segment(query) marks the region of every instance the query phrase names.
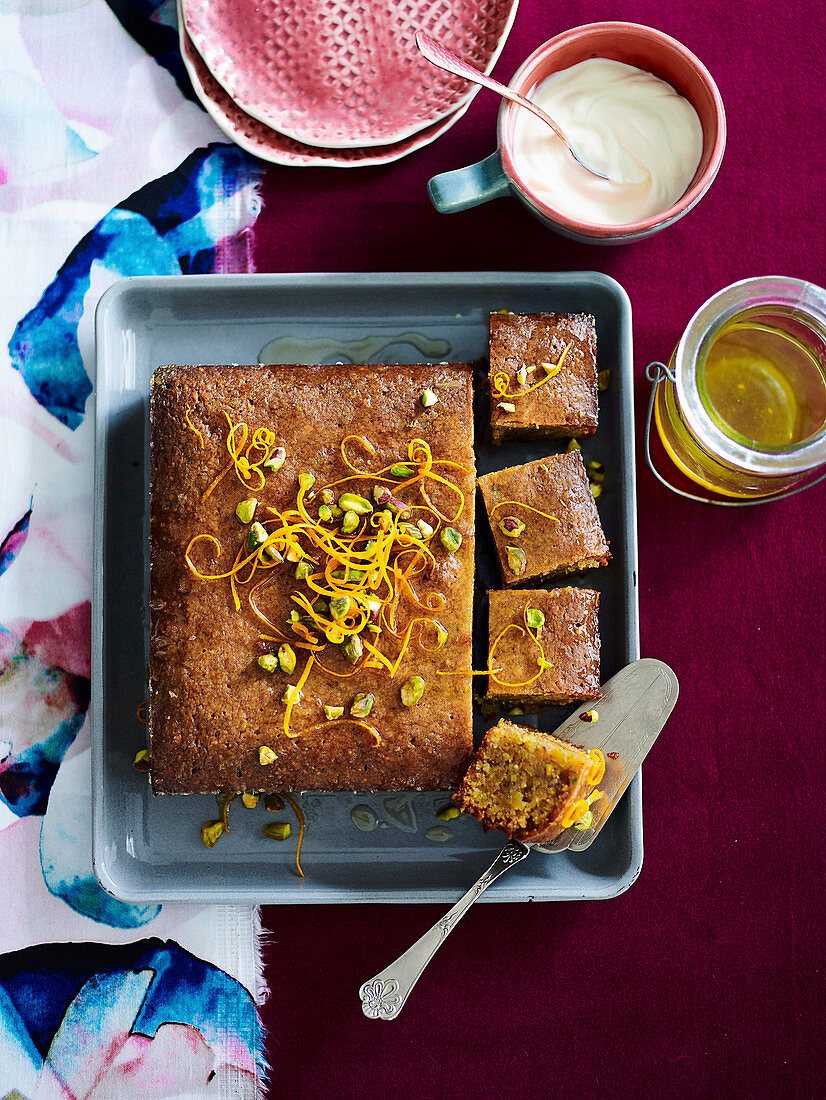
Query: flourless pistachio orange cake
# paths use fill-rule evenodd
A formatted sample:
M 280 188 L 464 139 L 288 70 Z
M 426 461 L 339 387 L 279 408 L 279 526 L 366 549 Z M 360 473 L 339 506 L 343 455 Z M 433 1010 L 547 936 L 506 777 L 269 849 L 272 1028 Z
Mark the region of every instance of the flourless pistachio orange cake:
M 404 366 L 168 366 L 155 371 L 151 399 L 151 556 L 150 739 L 152 787 L 157 793 L 367 789 L 443 789 L 457 786 L 472 753 L 471 680 L 454 672 L 470 668 L 474 546 L 473 518 L 474 468 L 471 370 L 459 364 Z
M 503 719 L 487 732 L 453 800 L 463 811 L 477 818 L 487 828 L 501 829 L 510 837 L 525 842 L 547 842 L 572 825 L 580 824 L 586 827 L 590 824 L 590 804 L 601 796 L 595 786 L 604 775 L 605 759 L 599 751 L 587 752 L 552 735 Z

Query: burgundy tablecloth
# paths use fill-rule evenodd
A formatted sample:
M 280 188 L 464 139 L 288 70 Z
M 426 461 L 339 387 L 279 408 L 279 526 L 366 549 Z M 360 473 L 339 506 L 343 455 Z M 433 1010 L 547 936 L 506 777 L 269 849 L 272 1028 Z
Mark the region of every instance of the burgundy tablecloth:
M 772 505 L 732 511 L 681 501 L 657 484 L 639 456 L 639 520 L 642 654 L 665 659 L 682 681 L 681 701 L 644 770 L 645 862 L 630 891 L 608 902 L 476 906 L 431 965 L 399 1020 L 389 1023 L 362 1018 L 357 986 L 404 950 L 438 915 L 434 906 L 267 908 L 267 976 L 274 994 L 264 1014 L 273 1073 L 271 1095 L 465 1097 L 822 1097 L 824 1057 L 814 1049 L 823 1024 L 824 813 L 824 487 Z M 821 4 L 679 0 L 575 3 L 524 0 L 496 72 L 506 80 L 533 47 L 567 27 L 604 18 L 651 23 L 688 44 L 712 70 L 727 107 L 730 139 L 720 175 L 704 201 L 680 223 L 650 240 L 613 250 L 576 245 L 542 229 L 515 200 L 502 200 L 462 215 L 439 217 L 426 200 L 426 179 L 492 152 L 497 103 L 483 91 L 463 119 L 436 144 L 393 166 L 355 171 L 271 169 L 258 231 L 257 264 L 261 271 L 600 269 L 622 282 L 633 304 L 639 445 L 647 389 L 642 372 L 649 360 L 668 356 L 693 310 L 718 288 L 744 277 L 778 272 L 825 284 L 823 167 L 826 14 Z

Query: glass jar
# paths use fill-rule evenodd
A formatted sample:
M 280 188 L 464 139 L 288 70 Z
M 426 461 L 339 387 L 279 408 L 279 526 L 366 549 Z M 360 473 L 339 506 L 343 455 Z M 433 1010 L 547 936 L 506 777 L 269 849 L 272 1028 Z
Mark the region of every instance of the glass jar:
M 658 433 L 667 453 L 683 474 L 713 493 L 732 498 L 764 498 L 787 490 L 826 464 L 826 291 L 810 283 L 781 276 L 747 279 L 726 288 L 707 301 L 691 319 L 653 396 L 654 415 Z

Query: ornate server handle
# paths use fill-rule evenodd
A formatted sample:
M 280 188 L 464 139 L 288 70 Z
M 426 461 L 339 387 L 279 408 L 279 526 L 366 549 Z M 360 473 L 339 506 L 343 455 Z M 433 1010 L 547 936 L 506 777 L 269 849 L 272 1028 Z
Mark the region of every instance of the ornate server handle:
M 446 938 L 473 903 L 495 880 L 530 853 L 530 846 L 511 840 L 503 848 L 493 863 L 464 895 L 444 916 L 401 956 L 373 978 L 364 983 L 359 990 L 363 1012 L 368 1018 L 391 1020 L 398 1016 L 410 993 L 429 962 Z

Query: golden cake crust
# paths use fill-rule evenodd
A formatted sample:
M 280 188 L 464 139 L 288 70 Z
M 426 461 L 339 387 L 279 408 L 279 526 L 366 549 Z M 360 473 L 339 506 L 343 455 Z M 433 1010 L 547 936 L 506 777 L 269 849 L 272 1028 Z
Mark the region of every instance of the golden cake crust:
M 478 480 L 490 523 L 504 583 L 511 586 L 608 564 L 611 557 L 580 452 L 575 450 L 485 474 Z M 498 525 L 509 515 L 526 524 L 519 538 L 508 538 Z M 509 559 L 508 548 L 524 553 L 524 568 L 515 569 Z M 549 519 L 530 509 L 535 509 L 555 518 Z
M 505 704 L 562 704 L 597 699 L 600 695 L 600 639 L 598 623 L 599 593 L 588 589 L 566 587 L 548 590 L 538 589 L 527 591 L 506 590 L 489 592 L 489 651 L 501 634 L 501 642 L 494 655 L 494 665 L 502 666 L 497 676 L 488 678 L 487 698 Z M 526 634 L 522 635 L 512 627 L 525 628 L 525 608 L 535 609 L 543 614 L 544 621 L 537 631 L 544 658 L 551 665 L 534 678 L 538 671 L 539 645 Z M 529 680 L 533 681 L 518 687 L 508 687 Z
M 156 371 L 152 386 L 150 731 L 151 773 L 154 792 L 212 792 L 365 789 L 445 789 L 456 786 L 472 751 L 471 687 L 465 676 L 437 676 L 437 672 L 470 667 L 474 548 L 473 509 L 474 470 L 471 371 L 463 366 L 419 364 L 398 366 L 163 367 Z M 346 453 L 358 468 L 374 469 L 405 460 L 410 439 L 426 439 L 435 458 L 446 457 L 465 468 L 448 471 L 471 505 L 453 525 L 462 535 L 462 547 L 453 555 L 434 542 L 435 568 L 431 576 L 414 581 L 419 600 L 440 591 L 448 600 L 437 616 L 449 636 L 442 648 L 430 654 L 412 644 L 394 680 L 366 668 L 347 680 L 312 670 L 290 724 L 294 739 L 284 738 L 282 693 L 288 683 L 296 684 L 306 653 L 299 648 L 296 674 L 266 673 L 256 659 L 278 647 L 257 637 L 264 628 L 241 595 L 241 611 L 236 611 L 229 582 L 198 579 L 185 565 L 186 548 L 196 534 L 211 534 L 221 543 L 221 557 L 203 540 L 191 551 L 200 571 L 211 574 L 229 570 L 245 529 L 234 514 L 237 503 L 255 495 L 260 509 L 294 507 L 299 472 L 314 472 L 320 485 L 350 475 L 339 448 L 346 435 L 364 435 L 376 450 L 371 456 L 354 441 Z M 259 426 L 271 430 L 287 452 L 285 463 L 258 492 L 241 484 L 231 469 L 204 500 L 217 473 L 228 464 L 226 416 L 248 425 L 250 437 Z M 284 625 L 295 583 L 294 565 L 284 562 L 262 593 L 260 605 L 270 618 Z M 368 722 L 381 734 L 380 746 L 364 728 L 325 720 L 323 705 L 349 705 L 357 692 L 371 692 L 377 697 Z M 399 686 L 413 673 L 424 676 L 427 688 L 419 705 L 404 708 L 399 697 Z M 340 673 L 353 671 L 334 646 L 325 663 Z M 399 611 L 400 628 L 422 611 L 403 599 Z M 430 493 L 447 510 L 457 505 L 456 494 L 441 495 L 435 482 Z M 439 403 L 425 410 L 420 399 L 425 388 L 435 390 Z M 267 766 L 258 762 L 261 745 L 272 747 L 277 759 Z M 368 479 L 344 487 L 368 496 L 375 482 Z
M 497 443 L 510 438 L 581 437 L 593 434 L 598 426 L 598 385 L 595 318 L 586 314 L 541 313 L 537 314 L 493 313 L 490 317 L 491 424 L 493 441 Z M 522 397 L 517 395 L 542 381 L 546 374 L 543 364 L 556 365 L 565 352 L 562 366 L 550 381 Z M 507 381 L 507 393 L 516 397 L 500 397 L 495 384 L 497 374 Z M 500 402 L 514 404 L 514 410 L 502 409 Z M 521 382 L 518 373 L 523 367 L 526 372 Z

